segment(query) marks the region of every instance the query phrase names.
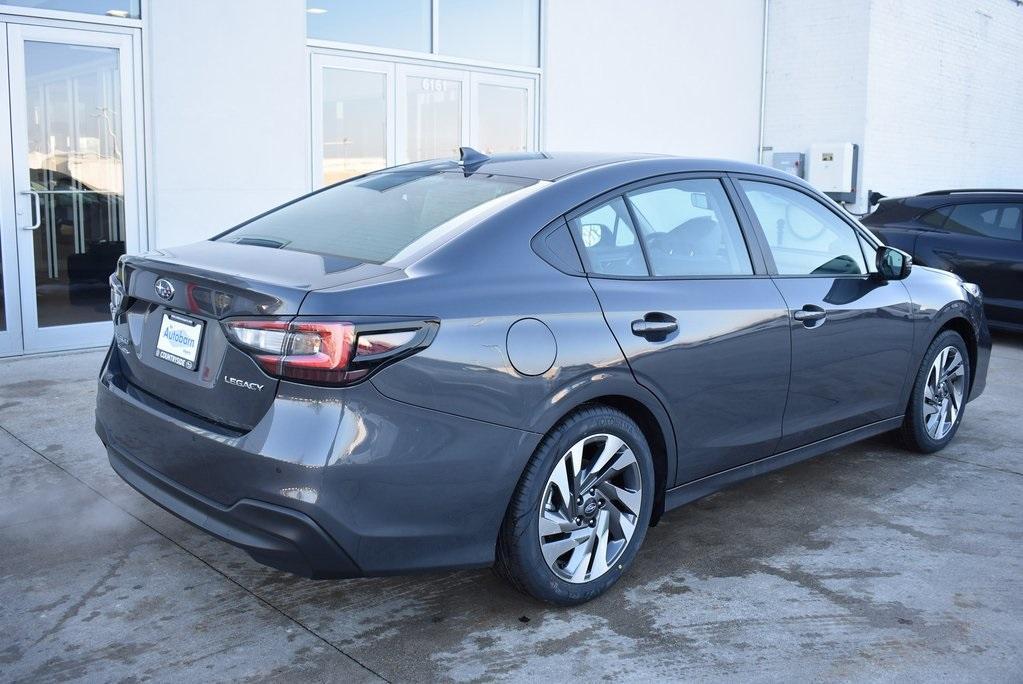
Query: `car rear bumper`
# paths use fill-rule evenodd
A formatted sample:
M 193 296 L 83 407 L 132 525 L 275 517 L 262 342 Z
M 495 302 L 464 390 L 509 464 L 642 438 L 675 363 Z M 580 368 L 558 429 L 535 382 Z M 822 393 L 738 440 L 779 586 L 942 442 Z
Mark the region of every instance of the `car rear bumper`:
M 363 573 L 342 548 L 311 518 L 295 510 L 254 500 L 243 499 L 230 506 L 225 507 L 183 487 L 132 457 L 108 447 L 108 455 L 111 466 L 126 483 L 163 508 L 212 535 L 245 550 L 257 561 L 274 568 L 313 578 L 338 578 L 359 576 Z
M 242 433 L 206 421 L 129 384 L 120 372 L 116 347 L 105 362 L 98 386 L 96 428 L 115 471 L 132 487 L 169 511 L 213 535 L 242 548 L 260 563 L 301 575 L 320 578 L 386 574 L 445 568 L 476 567 L 492 564 L 497 534 L 514 487 L 541 435 L 408 405 L 382 396 L 368 381 L 341 391 L 283 383 L 268 413 L 251 431 Z

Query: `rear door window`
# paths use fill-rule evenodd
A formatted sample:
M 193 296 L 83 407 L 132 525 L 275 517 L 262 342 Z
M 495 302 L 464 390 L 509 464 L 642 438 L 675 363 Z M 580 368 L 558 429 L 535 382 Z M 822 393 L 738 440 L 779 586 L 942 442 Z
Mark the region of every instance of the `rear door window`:
M 393 171 L 378 173 L 327 188 L 276 209 L 216 238 L 220 240 L 345 257 L 373 263 L 382 263 L 388 261 L 420 240 L 427 240 L 432 232 L 476 209 L 535 184 L 536 180 L 501 176 L 417 169 L 413 171 Z
M 623 199 L 619 196 L 600 205 L 573 219 L 569 223 L 586 263 L 589 273 L 612 276 L 646 276 L 648 273 L 642 249 L 637 238 L 635 230 Z
M 961 233 L 1002 239 L 1021 240 L 1021 214 L 1023 214 L 1023 205 L 1006 203 L 972 203 L 956 205 L 943 226 L 945 230 Z
M 631 204 L 646 247 L 652 273 L 656 276 L 718 276 L 751 275 L 753 271 L 749 256 L 739 225 L 720 181 L 712 178 L 675 181 L 642 188 L 625 195 Z

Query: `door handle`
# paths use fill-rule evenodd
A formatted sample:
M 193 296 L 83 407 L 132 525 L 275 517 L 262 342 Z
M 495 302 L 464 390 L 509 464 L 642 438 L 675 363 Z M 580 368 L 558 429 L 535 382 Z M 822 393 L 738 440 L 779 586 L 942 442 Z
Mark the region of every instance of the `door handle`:
M 805 327 L 810 328 L 816 327 L 824 322 L 827 316 L 827 312 L 822 308 L 817 305 L 804 305 L 802 309 L 794 311 L 792 315 L 795 320 L 803 323 Z
M 19 194 L 30 196 L 32 201 L 32 214 L 34 218 L 31 225 L 22 226 L 23 229 L 30 230 L 35 230 L 41 225 L 41 207 L 39 193 L 29 190 L 27 191 L 23 191 Z
M 670 333 L 677 331 L 678 325 L 677 320 L 670 316 L 659 312 L 652 312 L 646 314 L 643 319 L 632 321 L 631 326 L 633 334 L 647 339 L 653 341 L 661 341 L 667 337 Z

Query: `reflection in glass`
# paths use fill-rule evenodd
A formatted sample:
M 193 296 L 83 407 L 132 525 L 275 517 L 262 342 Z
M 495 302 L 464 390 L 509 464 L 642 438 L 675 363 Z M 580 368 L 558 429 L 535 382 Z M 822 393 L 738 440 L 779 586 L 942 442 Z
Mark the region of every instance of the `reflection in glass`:
M 40 224 L 33 234 L 38 325 L 42 327 L 106 320 L 109 316 L 107 281 L 125 247 L 120 91 L 118 50 L 38 42 L 25 42 L 28 158 L 31 189 L 40 196 Z
M 4 4 L 38 9 L 67 11 L 80 13 L 105 15 L 120 18 L 140 18 L 140 0 L 0 0 L 0 4 Z
M 409 76 L 406 83 L 407 101 L 407 155 L 409 161 L 448 157 L 456 157 L 461 143 L 462 117 L 462 90 L 460 81 L 414 76 Z
M 532 66 L 539 66 L 539 0 L 490 0 L 483 2 L 476 0 L 439 0 L 439 54 L 469 58 L 499 63 Z
M 6 320 L 5 295 L 4 288 L 2 252 L 2 246 L 0 246 L 0 332 L 7 330 Z
M 527 151 L 528 147 L 528 91 L 523 88 L 486 84 L 480 84 L 478 88 L 478 132 L 480 151 L 486 154 Z
M 307 0 L 307 38 L 401 49 L 428 53 L 431 49 L 431 0 L 378 0 L 354 2 L 350 0 Z
M 329 68 L 323 70 L 323 183 L 329 184 L 385 167 L 387 163 L 386 123 L 387 113 L 386 75 L 378 73 Z

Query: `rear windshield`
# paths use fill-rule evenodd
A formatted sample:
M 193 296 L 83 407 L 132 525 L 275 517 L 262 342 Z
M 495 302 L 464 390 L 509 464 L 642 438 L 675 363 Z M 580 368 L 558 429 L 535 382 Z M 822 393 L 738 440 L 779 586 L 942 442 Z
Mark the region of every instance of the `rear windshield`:
M 375 263 L 385 262 L 445 223 L 490 201 L 536 183 L 531 179 L 476 174 L 466 175 L 462 171 L 439 173 L 435 169 L 382 172 L 327 188 L 257 218 L 215 239 L 226 241 L 344 257 Z

